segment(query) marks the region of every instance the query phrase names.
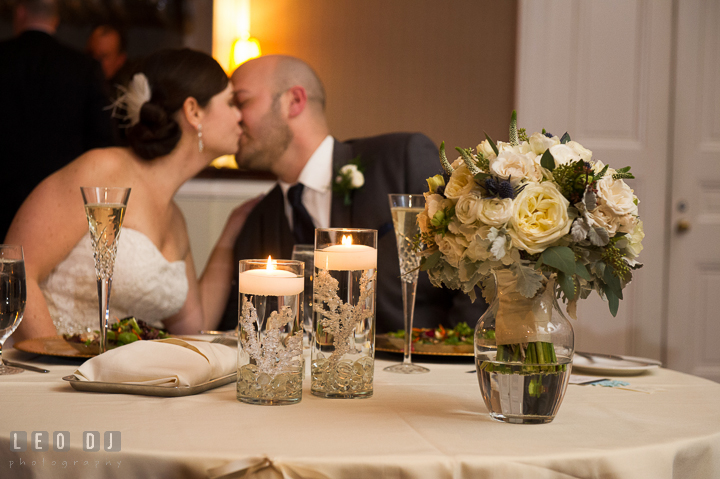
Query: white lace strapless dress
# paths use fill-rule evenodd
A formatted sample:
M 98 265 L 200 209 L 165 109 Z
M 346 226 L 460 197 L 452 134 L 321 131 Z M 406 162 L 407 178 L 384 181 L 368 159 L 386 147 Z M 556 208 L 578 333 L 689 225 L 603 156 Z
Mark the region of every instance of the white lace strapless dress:
M 188 291 L 185 261 L 169 262 L 146 235 L 136 230 L 123 228 L 120 234 L 110 297 L 110 323 L 128 316 L 134 316 L 158 327 L 162 327 L 161 320 L 176 314 L 184 305 Z M 43 293 L 55 326 L 59 334 L 70 334 L 99 329 L 99 316 L 98 293 L 91 240 L 88 233 L 78 243 L 66 258 L 52 270 L 47 279 L 39 285 Z

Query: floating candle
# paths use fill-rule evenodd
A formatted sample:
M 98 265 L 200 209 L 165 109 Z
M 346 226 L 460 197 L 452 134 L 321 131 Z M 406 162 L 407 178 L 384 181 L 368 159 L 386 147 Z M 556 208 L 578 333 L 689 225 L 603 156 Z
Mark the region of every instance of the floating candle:
M 367 270 L 377 267 L 377 249 L 364 245 L 352 245 L 350 236 L 344 236 L 342 240 L 344 244 L 338 245 L 332 245 L 322 249 L 315 251 L 315 267 L 323 269 L 341 271 Z
M 298 294 L 304 291 L 304 277 L 289 271 L 277 269 L 277 263 L 268 258 L 267 268 L 261 268 L 244 271 L 239 274 L 238 288 L 241 294 L 245 294 L 269 296 L 288 296 Z

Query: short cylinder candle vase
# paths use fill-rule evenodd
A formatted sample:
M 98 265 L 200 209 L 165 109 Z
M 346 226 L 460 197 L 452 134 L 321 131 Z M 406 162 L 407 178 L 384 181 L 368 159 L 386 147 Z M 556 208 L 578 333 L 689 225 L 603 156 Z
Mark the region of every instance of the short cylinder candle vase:
M 242 402 L 264 405 L 279 405 L 298 403 L 302 398 L 303 360 L 303 334 L 301 312 L 304 290 L 304 265 L 303 261 L 277 260 L 242 260 L 239 264 L 239 311 L 237 399 Z

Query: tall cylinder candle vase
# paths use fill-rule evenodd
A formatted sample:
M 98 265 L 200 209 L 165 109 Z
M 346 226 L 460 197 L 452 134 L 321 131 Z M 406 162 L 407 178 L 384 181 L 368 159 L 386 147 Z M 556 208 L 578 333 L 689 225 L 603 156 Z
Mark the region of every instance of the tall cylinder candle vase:
M 298 403 L 302 398 L 303 360 L 303 332 L 301 314 L 304 290 L 304 265 L 303 261 L 283 260 L 268 260 L 242 260 L 239 264 L 239 314 L 237 398 L 241 402 L 264 405 L 279 405 Z
M 327 229 L 316 229 L 313 292 L 313 332 L 311 352 L 311 391 L 313 395 L 328 398 L 366 398 L 373 395 L 375 336 L 375 299 L 377 268 L 377 230 L 331 228 Z

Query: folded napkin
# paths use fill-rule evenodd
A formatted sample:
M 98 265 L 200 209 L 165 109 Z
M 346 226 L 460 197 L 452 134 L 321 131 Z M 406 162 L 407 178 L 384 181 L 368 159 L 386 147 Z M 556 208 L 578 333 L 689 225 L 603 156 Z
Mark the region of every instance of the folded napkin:
M 147 341 L 138 341 L 122 346 L 90 359 L 75 371 L 76 378 L 82 381 L 94 381 L 171 387 L 184 386 L 193 386 L 230 374 L 237 369 L 237 349 L 225 345 L 201 341 L 190 341 L 176 338 Z

